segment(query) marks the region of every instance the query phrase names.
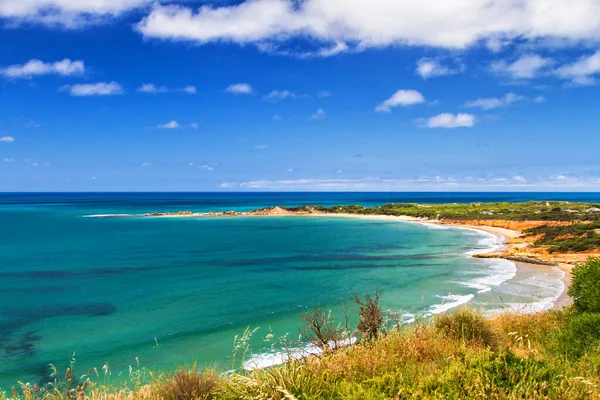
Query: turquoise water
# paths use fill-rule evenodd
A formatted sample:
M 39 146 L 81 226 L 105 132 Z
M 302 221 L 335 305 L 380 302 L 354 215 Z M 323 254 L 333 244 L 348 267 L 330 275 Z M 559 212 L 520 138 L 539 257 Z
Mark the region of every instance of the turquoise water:
M 287 333 L 296 338 L 300 328 L 299 314 L 318 305 L 340 315 L 352 291 L 367 293 L 383 290 L 382 307 L 401 314 L 408 321 L 416 315 L 431 315 L 467 302 L 490 311 L 505 307 L 529 307 L 539 309 L 550 306 L 561 289 L 560 272 L 548 268 L 517 271 L 513 263 L 501 260 L 477 260 L 469 257 L 469 252 L 487 250 L 498 246 L 498 237 L 464 229 L 440 229 L 434 226 L 389 221 L 319 217 L 154 218 L 96 218 L 89 215 L 173 210 L 244 209 L 248 202 L 239 201 L 240 205 L 190 204 L 182 201 L 156 204 L 151 200 L 109 201 L 96 198 L 23 201 L 5 201 L 0 210 L 0 387 L 7 388 L 19 381 L 47 382 L 50 362 L 64 369 L 75 352 L 80 373 L 108 364 L 115 380 L 139 359 L 140 365 L 164 372 L 183 365 L 217 365 L 224 370 L 229 366 L 233 338 L 248 326 L 261 327 L 251 344 L 255 354 L 267 351 L 262 338 L 271 331 L 277 336 Z

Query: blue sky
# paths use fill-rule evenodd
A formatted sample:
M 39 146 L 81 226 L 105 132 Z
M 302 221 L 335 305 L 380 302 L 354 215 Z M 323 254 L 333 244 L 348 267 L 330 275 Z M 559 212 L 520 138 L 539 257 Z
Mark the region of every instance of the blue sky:
M 297 0 L 197 1 L 96 0 L 2 0 L 0 7 L 0 191 L 207 191 L 358 190 L 362 191 L 477 190 L 532 191 L 536 190 L 597 191 L 600 186 L 600 123 L 598 79 L 600 75 L 600 2 L 588 0 L 459 1 L 440 4 L 436 1 L 370 0 Z

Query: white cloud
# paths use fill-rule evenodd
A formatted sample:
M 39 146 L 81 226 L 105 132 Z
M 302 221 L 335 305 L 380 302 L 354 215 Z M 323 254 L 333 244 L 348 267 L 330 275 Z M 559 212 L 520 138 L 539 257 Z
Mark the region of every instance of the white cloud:
M 38 128 L 41 126 L 38 122 L 35 121 L 31 121 L 27 123 L 26 127 L 31 129 Z
M 512 179 L 518 182 L 526 182 L 526 178 L 524 176 L 520 175 L 516 175 L 512 177 Z
M 141 167 L 147 167 L 152 166 L 152 163 L 150 162 L 145 162 L 141 164 Z
M 443 113 L 430 118 L 426 121 L 425 126 L 429 128 L 452 128 L 467 127 L 471 127 L 475 125 L 476 119 L 473 114 L 466 114 L 462 113 L 456 114 L 447 113 Z
M 541 95 L 536 97 L 533 99 L 533 102 L 538 103 L 542 103 L 546 101 L 546 100 L 545 96 Z
M 214 169 L 214 167 L 210 165 L 202 165 L 198 167 L 198 168 L 208 171 L 213 171 Z
M 71 96 L 76 96 L 80 97 L 85 96 L 99 96 L 114 95 L 123 93 L 124 91 L 120 84 L 114 81 L 109 83 L 102 82 L 91 84 L 87 84 L 65 85 L 58 90 L 63 91 L 68 91 Z
M 321 98 L 325 98 L 333 96 L 331 95 L 333 94 L 329 91 L 325 90 L 321 91 L 320 90 L 317 94 L 317 97 Z
M 60 26 L 68 28 L 75 28 L 92 23 L 101 23 L 105 18 L 117 16 L 151 1 L 148 0 L 1 0 L 0 5 L 0 18 L 6 18 L 16 23 L 34 23 L 52 26 Z
M 233 188 L 237 185 L 235 182 L 224 182 L 220 184 L 219 183 L 218 187 L 226 189 Z
M 156 86 L 155 84 L 149 83 L 148 84 L 144 84 L 136 91 L 143 93 L 152 93 L 150 94 L 159 93 L 164 93 L 168 92 L 168 88 L 164 86 Z
M 190 85 L 183 88 L 182 91 L 189 94 L 196 94 L 197 92 L 197 88 L 194 86 Z
M 181 128 L 181 126 L 177 121 L 173 120 L 170 121 L 166 123 L 157 125 L 156 129 L 174 129 Z
M 2 136 L 4 137 L 0 137 L 0 142 L 8 143 L 12 143 L 16 140 L 11 136 Z
M 193 123 L 190 123 L 190 128 L 194 129 L 194 130 L 198 129 L 199 125 L 199 124 L 195 122 L 191 122 Z
M 271 42 L 282 43 L 295 38 L 305 38 L 329 45 L 322 55 L 327 56 L 350 50 L 393 45 L 428 46 L 455 49 L 463 49 L 483 42 L 496 49 L 502 44 L 515 39 L 533 42 L 537 39 L 555 38 L 573 42 L 600 40 L 600 3 L 594 0 L 527 0 L 513 1 L 491 0 L 454 1 L 422 0 L 417 2 L 410 0 L 308 0 L 300 2 L 291 0 L 248 0 L 232 5 L 190 7 L 179 5 L 154 5 L 150 14 L 137 25 L 137 29 L 146 37 L 203 43 L 224 41 L 242 44 L 248 43 L 263 44 Z
M 229 86 L 225 89 L 226 92 L 234 94 L 252 94 L 253 90 L 252 86 L 246 83 L 236 83 L 238 84 L 233 84 Z
M 272 101 L 283 100 L 289 98 L 293 99 L 297 97 L 294 93 L 288 90 L 278 91 L 280 90 L 274 90 L 269 93 L 263 97 L 263 99 L 268 100 L 274 100 Z
M 274 114 L 272 117 L 273 120 L 277 121 L 282 120 L 282 116 L 278 114 Z
M 507 106 L 517 101 L 525 99 L 525 97 L 514 93 L 508 93 L 504 96 L 499 98 L 480 98 L 476 100 L 467 102 L 464 106 L 469 108 L 478 107 L 484 110 L 488 110 L 496 108 L 501 107 Z
M 390 112 L 392 107 L 405 106 L 422 103 L 426 100 L 420 92 L 413 90 L 398 90 L 394 95 L 380 104 L 376 107 L 375 111 L 380 112 Z
M 453 69 L 443 65 L 438 62 L 437 60 L 425 58 L 421 58 L 421 59 L 417 61 L 417 67 L 415 72 L 419 75 L 424 79 L 454 74 L 459 72 L 461 69 Z
M 268 146 L 264 144 L 259 144 L 261 145 L 256 145 L 255 144 L 254 149 L 259 150 L 263 150 L 267 148 L 268 148 Z
M 68 59 L 52 63 L 46 63 L 40 60 L 33 59 L 24 64 L 20 65 L 16 64 L 0 69 L 0 73 L 6 77 L 14 79 L 23 78 L 31 78 L 34 76 L 47 75 L 51 74 L 65 76 L 82 75 L 85 70 L 84 62 L 79 60 L 75 61 Z
M 5 158 L 4 157 L 3 162 L 12 162 L 15 160 L 12 158 Z
M 571 64 L 562 66 L 555 71 L 559 78 L 571 80 L 572 83 L 576 85 L 591 85 L 595 84 L 595 79 L 593 75 L 600 74 L 600 50 L 591 55 L 583 57 Z
M 553 59 L 549 58 L 545 58 L 535 54 L 522 55 L 523 56 L 511 63 L 504 61 L 497 61 L 492 63 L 490 68 L 493 73 L 500 75 L 504 75 L 514 79 L 532 79 L 537 77 L 544 72 L 555 63 Z
M 314 120 L 318 119 L 322 119 L 326 117 L 326 113 L 323 109 L 319 109 L 312 115 L 310 119 Z

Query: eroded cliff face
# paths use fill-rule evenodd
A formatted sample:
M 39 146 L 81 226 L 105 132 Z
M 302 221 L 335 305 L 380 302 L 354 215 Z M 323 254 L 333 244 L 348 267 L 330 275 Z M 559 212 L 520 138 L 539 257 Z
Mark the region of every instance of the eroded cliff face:
M 545 225 L 556 226 L 560 225 L 563 226 L 570 225 L 572 222 L 544 221 L 522 221 L 500 220 L 441 220 L 442 223 L 461 225 L 478 226 L 487 226 L 514 230 L 522 232 L 526 229 L 533 228 Z

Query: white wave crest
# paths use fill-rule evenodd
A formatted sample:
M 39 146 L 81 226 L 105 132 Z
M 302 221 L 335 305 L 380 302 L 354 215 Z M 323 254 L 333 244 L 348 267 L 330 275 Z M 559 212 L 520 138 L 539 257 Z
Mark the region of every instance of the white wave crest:
M 429 316 L 445 312 L 451 309 L 467 303 L 475 297 L 472 293 L 467 295 L 458 295 L 436 296 L 444 300 L 441 304 L 432 305 L 429 309 L 429 311 L 424 315 Z
M 243 368 L 248 371 L 267 368 L 283 364 L 290 361 L 297 360 L 313 355 L 320 355 L 323 353 L 323 349 L 313 345 L 308 345 L 301 348 L 293 348 L 286 351 L 278 350 L 260 354 L 253 354 L 248 361 L 243 364 Z M 336 348 L 349 346 L 356 343 L 357 339 L 353 337 L 335 342 L 330 342 L 329 347 Z

